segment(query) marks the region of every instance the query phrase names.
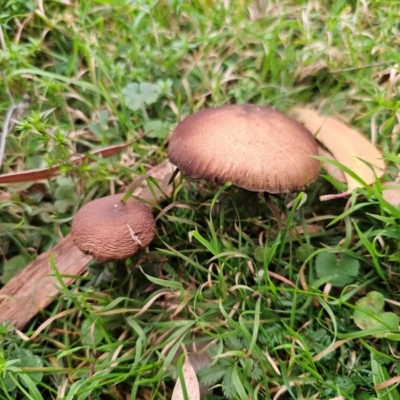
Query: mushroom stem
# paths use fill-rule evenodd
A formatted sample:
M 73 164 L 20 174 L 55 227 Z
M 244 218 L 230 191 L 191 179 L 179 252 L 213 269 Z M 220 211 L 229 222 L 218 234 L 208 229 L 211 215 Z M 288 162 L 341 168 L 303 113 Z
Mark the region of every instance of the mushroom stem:
M 273 215 L 277 221 L 280 229 L 282 228 L 282 218 L 277 208 L 271 199 L 269 193 L 267 192 L 263 192 L 264 198 L 268 207 Z

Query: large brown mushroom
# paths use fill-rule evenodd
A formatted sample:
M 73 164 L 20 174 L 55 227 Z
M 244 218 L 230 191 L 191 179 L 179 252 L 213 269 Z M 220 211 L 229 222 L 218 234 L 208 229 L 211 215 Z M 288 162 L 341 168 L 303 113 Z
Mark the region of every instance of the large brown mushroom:
M 286 193 L 302 190 L 319 176 L 320 162 L 309 156 L 318 155 L 317 144 L 311 133 L 300 124 L 282 113 L 270 108 L 249 104 L 238 104 L 206 109 L 189 116 L 178 125 L 169 140 L 168 155 L 169 159 L 184 175 L 222 183 L 230 182 L 236 186 L 255 192 Z
M 88 203 L 79 210 L 73 221 L 71 233 L 75 245 L 83 252 L 91 255 L 99 262 L 125 260 L 150 244 L 155 234 L 155 224 L 151 209 L 145 204 L 135 199 L 131 198 L 125 201 L 122 201 L 123 194 L 117 194 L 97 199 Z

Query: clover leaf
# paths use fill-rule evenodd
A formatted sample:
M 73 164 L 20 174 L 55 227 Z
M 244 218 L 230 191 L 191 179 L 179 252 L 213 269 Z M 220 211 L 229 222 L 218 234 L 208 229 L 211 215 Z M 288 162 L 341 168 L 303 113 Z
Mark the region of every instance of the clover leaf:
M 159 120 L 152 120 L 147 122 L 144 125 L 144 131 L 148 133 L 146 133 L 146 137 L 151 138 L 156 138 L 163 139 L 167 137 L 169 130 L 169 124 Z
M 356 309 L 353 314 L 354 322 L 361 330 L 374 329 L 378 331 L 383 331 L 385 332 L 389 330 L 397 332 L 399 323 L 397 315 L 391 312 L 383 312 L 384 306 L 384 298 L 382 294 L 375 291 L 371 291 L 364 297 L 358 300 L 355 304 Z M 385 333 L 377 333 L 373 336 L 379 337 L 383 337 Z
M 331 277 L 330 282 L 333 286 L 342 287 L 353 282 L 355 277 L 358 275 L 359 267 L 359 261 L 355 258 L 346 254 L 344 254 L 338 258 L 336 254 L 325 251 L 320 253 L 316 257 L 316 272 L 319 278 L 330 276 Z
M 142 108 L 145 104 L 149 105 L 155 103 L 158 99 L 162 93 L 162 87 L 158 84 L 154 84 L 147 82 L 142 82 L 140 83 L 131 83 L 122 89 L 122 93 L 126 104 L 130 109 L 135 110 Z
M 18 369 L 21 367 L 26 368 L 32 368 L 33 371 L 28 374 L 31 380 L 37 383 L 42 381 L 43 376 L 43 372 L 39 371 L 35 373 L 34 369 L 37 368 L 43 367 L 43 363 L 42 359 L 38 356 L 33 354 L 30 350 L 15 348 L 8 355 L 7 360 L 5 364 L 6 368 L 1 377 L 3 385 L 6 391 L 11 392 L 17 387 L 16 380 L 20 380 L 26 387 L 26 381 L 23 379 L 24 373 Z

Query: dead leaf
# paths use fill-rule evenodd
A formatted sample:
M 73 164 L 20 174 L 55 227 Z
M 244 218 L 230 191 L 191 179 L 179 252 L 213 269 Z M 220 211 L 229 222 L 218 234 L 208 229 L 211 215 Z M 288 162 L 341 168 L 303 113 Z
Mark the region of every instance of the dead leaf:
M 34 181 L 38 180 L 51 178 L 57 176 L 59 173 L 60 165 L 51 167 L 19 172 L 17 172 L 0 175 L 0 185 L 15 183 Z M 88 155 L 84 155 L 76 156 L 71 158 L 70 162 L 76 164 L 86 161 L 92 162 L 92 161 L 96 160 L 89 155 L 91 154 L 99 156 L 106 158 L 120 151 L 127 146 L 131 145 L 131 143 L 123 143 L 125 144 L 111 146 L 107 147 L 94 151 Z
M 316 139 L 322 143 L 325 148 L 329 150 L 337 161 L 350 169 L 368 184 L 372 184 L 376 176 L 381 177 L 385 170 L 385 165 L 382 153 L 375 147 L 358 131 L 348 126 L 342 122 L 332 117 L 320 115 L 317 111 L 303 107 L 295 107 L 292 111 L 294 118 L 300 122 L 315 135 Z M 344 173 L 348 187 L 347 194 L 356 188 L 360 186 L 359 182 L 345 172 Z M 373 172 L 363 161 L 372 164 Z
M 196 373 L 202 368 L 211 364 L 213 360 L 208 353 L 208 349 L 212 342 L 211 340 L 201 341 L 194 342 L 186 346 L 189 360 Z M 209 393 L 209 389 L 211 385 L 206 385 L 199 383 L 200 397 L 201 399 L 205 397 Z M 181 348 L 177 352 L 174 357 L 174 361 L 177 362 L 178 358 L 183 352 Z M 174 375 L 174 379 L 178 379 L 176 373 Z
M 188 397 L 187 396 L 188 400 L 200 400 L 200 394 L 199 383 L 194 369 L 187 354 L 185 354 L 185 360 L 182 368 L 182 372 Z M 171 400 L 183 400 L 185 399 L 181 381 L 178 375 L 178 378 L 173 391 L 172 395 Z
M 323 231 L 323 227 L 317 224 L 307 224 L 305 229 L 301 226 L 299 226 L 294 229 L 290 230 L 290 235 L 295 237 L 299 235 L 300 234 L 314 235 L 319 233 Z
M 382 195 L 385 200 L 389 203 L 395 207 L 397 207 L 400 203 L 400 184 L 395 182 L 386 182 L 382 184 Z
M 324 162 L 323 161 L 322 166 L 326 171 L 327 173 L 339 181 L 346 183 L 346 178 L 342 170 L 337 167 L 334 165 L 328 162 Z M 332 160 L 336 160 L 335 159 L 331 153 L 323 148 L 322 146 L 318 144 L 318 155 Z
M 157 201 L 165 196 L 170 196 L 173 189 L 173 185 L 169 185 L 168 183 L 176 167 L 167 160 L 166 160 L 161 163 L 150 170 L 149 173 L 140 177 L 128 187 L 134 186 L 135 188 L 133 194 L 142 198 L 146 200 L 158 202 Z M 158 182 L 158 186 L 151 182 L 146 180 L 149 176 Z

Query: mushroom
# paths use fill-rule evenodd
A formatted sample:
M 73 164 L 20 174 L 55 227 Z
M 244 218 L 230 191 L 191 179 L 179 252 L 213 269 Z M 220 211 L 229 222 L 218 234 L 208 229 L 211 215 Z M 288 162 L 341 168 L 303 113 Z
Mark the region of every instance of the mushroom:
M 206 109 L 189 116 L 179 123 L 169 140 L 168 155 L 171 162 L 185 175 L 220 183 L 230 182 L 234 185 L 255 192 L 264 192 L 267 202 L 271 205 L 268 194 L 287 193 L 302 190 L 319 176 L 320 162 L 309 156 L 318 154 L 317 143 L 311 133 L 299 123 L 280 112 L 266 107 L 249 104 L 238 104 Z
M 154 237 L 155 233 L 155 222 L 150 208 L 145 204 L 136 199 L 130 198 L 124 202 L 122 199 L 125 194 L 119 194 L 97 199 L 88 203 L 79 210 L 74 219 L 72 224 L 71 235 L 76 246 L 85 253 L 92 255 L 94 259 L 101 263 L 109 261 L 125 260 L 133 255 L 143 248 L 147 247 Z

